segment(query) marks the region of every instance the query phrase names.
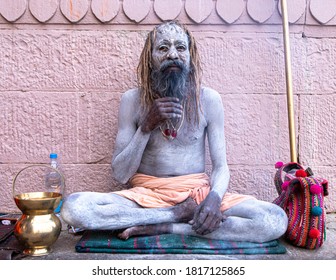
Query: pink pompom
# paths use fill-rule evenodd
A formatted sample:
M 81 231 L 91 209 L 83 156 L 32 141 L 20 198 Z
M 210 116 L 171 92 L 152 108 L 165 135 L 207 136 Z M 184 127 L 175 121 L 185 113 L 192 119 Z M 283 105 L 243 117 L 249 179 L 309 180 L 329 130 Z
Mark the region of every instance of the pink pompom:
M 298 177 L 307 177 L 307 174 L 304 170 L 300 169 L 301 170 L 297 170 L 295 174 L 297 178 Z
M 317 185 L 314 185 L 310 186 L 310 193 L 312 194 L 316 194 L 316 195 L 321 193 L 322 191 L 322 190 L 321 186 L 316 184 Z
M 310 230 L 309 233 L 309 237 L 315 239 L 320 237 L 320 231 L 317 229 L 314 228 Z
M 277 169 L 281 168 L 284 164 L 283 162 L 279 161 L 280 162 L 276 162 L 275 167 Z
M 286 191 L 287 190 L 289 185 L 289 181 L 285 181 L 281 186 L 284 191 Z

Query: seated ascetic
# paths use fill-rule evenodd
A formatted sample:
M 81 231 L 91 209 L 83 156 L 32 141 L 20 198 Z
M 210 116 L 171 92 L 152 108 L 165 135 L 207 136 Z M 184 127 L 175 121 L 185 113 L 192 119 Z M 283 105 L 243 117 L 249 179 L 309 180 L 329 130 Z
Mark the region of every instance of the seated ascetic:
M 108 193 L 84 192 L 73 193 L 66 198 L 61 211 L 62 218 L 70 225 L 86 229 L 121 229 L 119 237 L 125 239 L 135 235 L 147 235 L 165 233 L 182 233 L 216 239 L 240 241 L 263 242 L 279 238 L 287 229 L 287 217 L 284 211 L 275 204 L 258 200 L 251 196 L 227 193 L 230 176 L 227 162 L 224 126 L 224 111 L 220 94 L 214 90 L 201 85 L 201 77 L 200 60 L 195 39 L 186 27 L 176 22 L 166 22 L 156 27 L 149 33 L 140 57 L 138 69 L 139 88 L 129 90 L 123 94 L 120 104 L 118 130 L 112 162 L 113 176 L 122 183 L 129 183 L 130 189 Z M 205 172 L 205 142 L 207 138 L 212 165 L 212 171 L 209 177 Z

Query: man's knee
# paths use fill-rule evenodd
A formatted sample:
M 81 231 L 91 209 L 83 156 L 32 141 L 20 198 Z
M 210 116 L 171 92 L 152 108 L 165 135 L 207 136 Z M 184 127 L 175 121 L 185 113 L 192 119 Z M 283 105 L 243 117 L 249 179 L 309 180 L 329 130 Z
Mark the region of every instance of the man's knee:
M 85 195 L 81 193 L 74 193 L 69 195 L 69 196 L 65 198 L 61 209 L 61 216 L 64 221 L 68 224 L 72 226 L 79 227 L 83 227 L 83 218 L 85 215 L 85 207 L 83 207 L 85 198 Z
M 268 207 L 262 210 L 265 212 L 261 215 L 263 215 L 263 219 L 260 219 L 260 220 L 262 224 L 261 226 L 264 234 L 260 234 L 260 237 L 264 239 L 260 242 L 264 242 L 277 239 L 281 237 L 286 231 L 288 226 L 288 218 L 284 210 L 278 206 L 270 203 Z

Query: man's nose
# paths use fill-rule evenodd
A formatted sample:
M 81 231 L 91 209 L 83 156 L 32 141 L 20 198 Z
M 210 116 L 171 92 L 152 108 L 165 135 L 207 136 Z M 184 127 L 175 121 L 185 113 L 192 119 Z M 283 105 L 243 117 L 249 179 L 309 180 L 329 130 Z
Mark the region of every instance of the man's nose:
M 167 56 L 168 58 L 173 60 L 178 59 L 178 54 L 176 49 L 174 48 L 172 48 L 169 52 Z

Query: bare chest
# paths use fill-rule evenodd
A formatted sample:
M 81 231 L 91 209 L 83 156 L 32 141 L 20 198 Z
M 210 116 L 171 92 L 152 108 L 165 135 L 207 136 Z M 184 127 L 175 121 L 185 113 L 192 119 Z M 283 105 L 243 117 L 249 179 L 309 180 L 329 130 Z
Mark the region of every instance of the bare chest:
M 205 135 L 206 129 L 205 122 L 203 118 L 199 125 L 195 124 L 184 123 L 178 128 L 175 131 L 169 127 L 163 126 L 156 128 L 152 133 L 148 143 L 148 148 L 161 149 L 168 148 L 180 149 L 184 150 L 197 145 L 203 145 L 205 140 Z

